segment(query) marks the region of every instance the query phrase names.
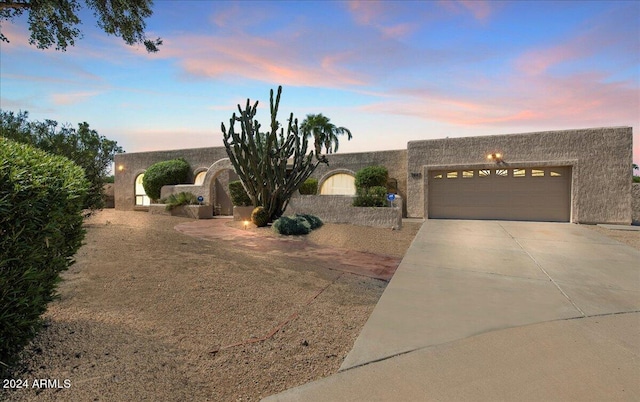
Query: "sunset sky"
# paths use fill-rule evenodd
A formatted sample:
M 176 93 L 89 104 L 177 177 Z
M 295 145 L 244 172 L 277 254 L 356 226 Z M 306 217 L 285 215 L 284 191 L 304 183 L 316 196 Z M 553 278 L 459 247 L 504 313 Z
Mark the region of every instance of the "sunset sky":
M 267 128 L 269 90 L 283 84 L 280 120 L 284 124 L 291 111 L 301 121 L 308 113 L 322 113 L 353 132 L 353 141 L 340 141 L 340 153 L 404 148 L 412 140 L 608 126 L 632 126 L 634 131 L 634 161 L 640 164 L 640 1 L 534 1 L 433 1 L 391 2 L 179 1 L 155 0 L 153 16 L 147 20 L 148 37 L 161 37 L 165 43 L 157 54 L 148 54 L 143 47 L 129 47 L 119 38 L 108 36 L 97 28 L 92 13 L 82 12 L 84 38 L 66 51 L 40 50 L 28 45 L 26 18 L 2 24 L 2 31 L 12 42 L 0 44 L 0 108 L 13 111 L 26 110 L 34 120 L 50 119 L 74 124 L 86 121 L 102 135 L 117 141 L 127 152 L 214 146 L 223 146 L 220 127 L 246 98 L 260 101 L 259 121 Z

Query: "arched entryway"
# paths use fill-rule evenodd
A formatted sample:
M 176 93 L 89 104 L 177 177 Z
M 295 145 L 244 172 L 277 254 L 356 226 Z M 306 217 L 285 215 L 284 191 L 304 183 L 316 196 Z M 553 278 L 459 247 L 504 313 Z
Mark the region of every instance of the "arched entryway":
M 239 179 L 230 160 L 227 157 L 214 163 L 207 171 L 202 183 L 208 191 L 208 199 L 213 207 L 214 215 L 219 215 L 228 216 L 233 215 L 233 206 L 228 187 L 229 182 Z
M 219 172 L 213 181 L 213 189 L 212 189 L 214 204 L 214 214 L 217 215 L 229 216 L 233 215 L 233 207 L 228 186 L 229 182 L 240 179 L 233 169 L 224 169 Z
M 352 171 L 344 169 L 340 169 L 328 173 L 321 178 L 319 185 L 320 189 L 319 193 L 322 195 L 356 195 L 355 176 Z
M 142 174 L 137 175 L 135 181 L 135 188 L 134 192 L 135 196 L 135 206 L 150 206 L 150 200 L 145 191 L 143 185 L 143 181 L 144 173 L 140 173 Z

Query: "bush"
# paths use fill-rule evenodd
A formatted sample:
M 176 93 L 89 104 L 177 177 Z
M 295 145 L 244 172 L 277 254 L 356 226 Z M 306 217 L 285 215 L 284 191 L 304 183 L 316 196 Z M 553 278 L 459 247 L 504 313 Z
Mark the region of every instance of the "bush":
M 267 225 L 269 221 L 269 215 L 267 211 L 261 206 L 255 208 L 252 212 L 251 217 L 251 221 L 258 227 L 263 227 Z
M 38 331 L 42 322 L 40 315 L 45 312 L 48 303 L 54 299 L 56 286 L 60 280 L 59 273 L 67 269 L 73 262 L 73 256 L 79 248 L 84 237 L 82 210 L 90 184 L 85 178 L 83 169 L 64 157 L 51 155 L 30 146 L 0 138 L 0 378 L 8 378 L 8 366 L 15 362 L 21 350 Z
M 163 200 L 166 205 L 166 210 L 169 211 L 177 207 L 185 205 L 190 205 L 197 204 L 197 198 L 194 194 L 187 192 L 181 192 L 177 194 L 171 194 L 167 199 Z
M 356 207 L 384 207 L 387 205 L 384 199 L 368 194 L 364 195 L 357 196 L 354 200 L 352 205 Z
M 237 180 L 238 181 L 233 181 L 228 184 L 230 194 L 232 202 L 234 206 L 251 206 L 252 202 L 249 196 L 246 192 L 243 186 L 241 181 Z
M 388 179 L 388 172 L 386 168 L 382 166 L 370 166 L 360 170 L 356 174 L 355 183 L 357 192 L 357 196 L 354 200 L 352 205 L 358 207 L 381 207 L 386 206 L 386 198 L 387 190 L 386 186 Z
M 379 186 L 386 187 L 388 179 L 388 171 L 386 167 L 380 166 L 370 166 L 362 169 L 357 172 L 355 178 L 355 185 L 357 189 L 368 189 L 372 187 Z
M 182 158 L 160 162 L 151 165 L 145 172 L 143 178 L 143 187 L 147 196 L 153 200 L 157 200 L 160 199 L 162 186 L 167 185 L 172 185 L 176 184 L 187 183 L 190 167 L 188 163 Z
M 318 180 L 314 178 L 308 178 L 301 186 L 299 189 L 300 194 L 303 195 L 315 195 L 317 194 L 318 186 Z
M 302 218 L 308 221 L 312 230 L 314 230 L 322 226 L 323 224 L 322 220 L 319 218 L 313 215 L 307 214 L 297 214 L 294 216 Z
M 272 229 L 276 232 L 283 235 L 304 235 L 310 233 L 311 229 L 311 224 L 304 218 L 300 216 L 295 216 L 289 217 L 283 216 L 276 220 L 272 225 Z

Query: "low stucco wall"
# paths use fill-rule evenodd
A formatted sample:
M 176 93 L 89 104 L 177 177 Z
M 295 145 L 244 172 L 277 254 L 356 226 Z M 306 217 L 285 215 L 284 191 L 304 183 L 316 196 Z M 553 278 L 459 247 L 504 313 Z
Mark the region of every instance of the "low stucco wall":
M 632 188 L 632 225 L 640 225 L 640 183 L 633 183 Z
M 291 198 L 284 215 L 303 214 L 311 214 L 316 216 L 327 223 L 340 223 L 357 225 L 400 229 L 402 226 L 402 200 L 399 196 L 394 203 L 397 207 L 381 207 L 377 208 L 369 207 L 352 207 L 354 196 L 330 195 L 320 195 L 312 196 L 298 196 Z
M 166 204 L 150 204 L 147 211 L 151 214 L 178 216 L 186 217 L 194 219 L 213 219 L 213 213 L 212 206 L 208 205 L 185 205 L 176 207 L 169 211 L 166 210 Z

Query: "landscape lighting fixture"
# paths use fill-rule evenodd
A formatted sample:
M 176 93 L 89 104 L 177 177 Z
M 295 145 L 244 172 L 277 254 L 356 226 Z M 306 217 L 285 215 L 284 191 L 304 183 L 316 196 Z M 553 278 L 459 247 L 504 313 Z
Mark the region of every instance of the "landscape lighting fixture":
M 248 222 L 249 223 L 246 219 L 243 223 L 244 225 L 244 229 L 246 230 L 248 226 Z

